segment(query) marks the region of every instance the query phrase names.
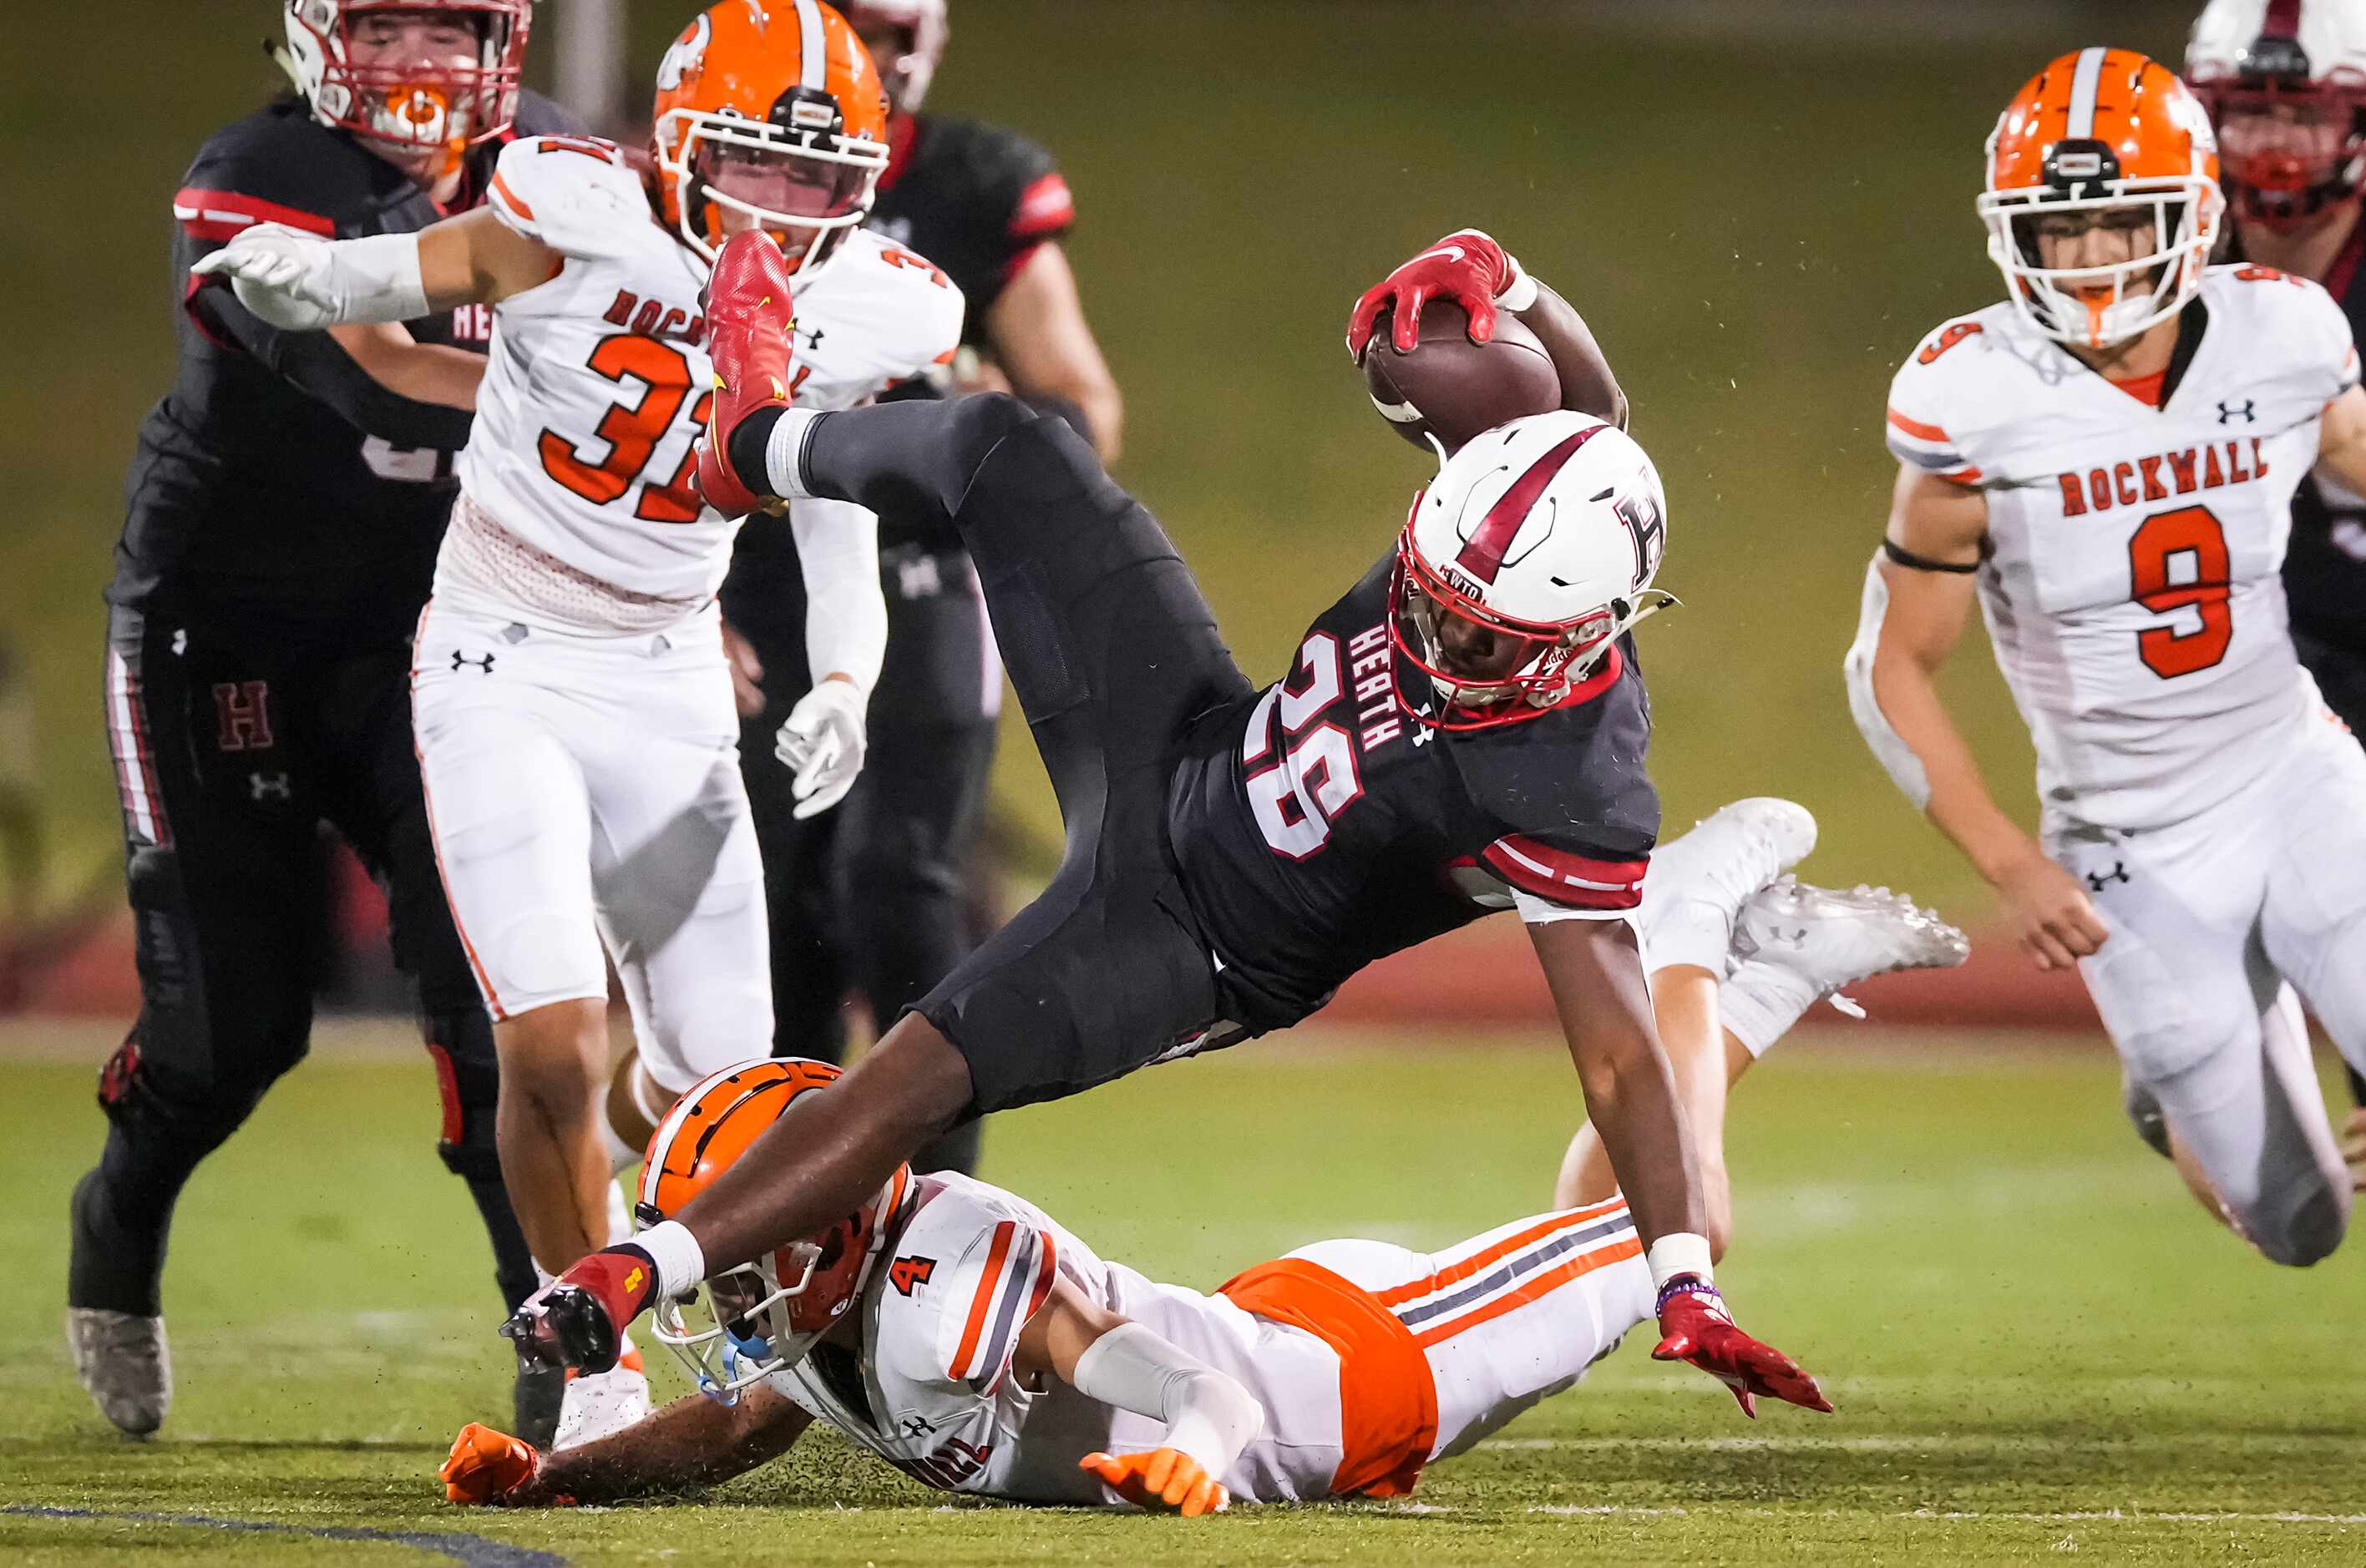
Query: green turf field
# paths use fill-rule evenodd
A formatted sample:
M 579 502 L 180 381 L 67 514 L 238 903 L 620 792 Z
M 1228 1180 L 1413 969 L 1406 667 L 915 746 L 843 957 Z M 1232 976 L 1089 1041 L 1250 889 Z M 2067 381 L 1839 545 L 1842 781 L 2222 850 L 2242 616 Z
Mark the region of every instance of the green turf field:
M 480 1240 L 460 1189 L 433 1161 L 433 1089 L 408 1052 L 335 1052 L 296 1075 L 187 1193 L 166 1289 L 181 1392 L 163 1439 L 132 1446 L 108 1434 L 71 1381 L 60 1337 L 65 1193 L 99 1137 L 85 1065 L 0 1059 L 11 1137 L 0 1142 L 0 1253 L 13 1260 L 0 1354 L 0 1560 L 25 1564 L 430 1560 L 425 1548 L 295 1531 L 467 1532 L 463 1561 L 503 1562 L 485 1542 L 549 1552 L 579 1564 L 686 1561 L 760 1562 L 1913 1562 L 2079 1558 L 2165 1562 L 2355 1562 L 2366 1557 L 2366 1419 L 2354 1376 L 2360 1264 L 2349 1254 L 2308 1273 L 2272 1271 L 2206 1222 L 2118 1116 L 2112 1068 L 2099 1049 L 2025 1050 L 1860 1030 L 1773 1058 L 1738 1103 L 1732 1156 L 1742 1238 L 1722 1273 L 1745 1322 L 1819 1370 L 1842 1409 L 1829 1418 L 1777 1408 L 1752 1426 L 1699 1374 L 1657 1367 L 1632 1341 L 1582 1386 L 1428 1477 L 1414 1504 L 1246 1511 L 1202 1523 L 952 1505 L 823 1439 L 787 1462 L 696 1502 L 607 1511 L 465 1515 L 444 1506 L 430 1473 L 459 1424 L 506 1406 L 505 1368 Z M 1409 1039 L 1358 1050 L 1320 1035 L 1145 1073 L 1082 1099 L 1009 1116 L 990 1139 L 991 1175 L 1037 1199 L 1105 1253 L 1184 1281 L 1209 1284 L 1245 1263 L 1322 1236 L 1365 1235 L 1436 1246 L 1541 1206 L 1575 1092 L 1549 1047 Z M 294 1526 L 272 1534 L 121 1518 L 140 1514 Z

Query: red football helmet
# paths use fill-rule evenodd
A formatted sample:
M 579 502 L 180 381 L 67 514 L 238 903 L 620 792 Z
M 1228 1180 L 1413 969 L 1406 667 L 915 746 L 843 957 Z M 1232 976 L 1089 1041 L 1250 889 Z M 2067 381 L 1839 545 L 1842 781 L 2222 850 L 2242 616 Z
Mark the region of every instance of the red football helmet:
M 892 105 L 897 112 L 910 114 L 919 109 L 950 35 L 946 0 L 844 0 L 839 8 L 858 32 L 869 36 L 892 31 L 896 45 L 892 52 L 873 51 Z
M 2244 221 L 2281 230 L 2304 228 L 2327 209 L 2356 196 L 2366 175 L 2366 4 L 2359 0 L 2212 0 L 2197 20 L 2189 41 L 2185 75 L 2216 124 L 2225 185 Z
M 684 1362 L 703 1391 L 728 1402 L 743 1388 L 799 1361 L 858 1299 L 911 1187 L 909 1165 L 900 1166 L 871 1201 L 816 1236 L 789 1243 L 750 1263 L 711 1276 L 692 1297 L 653 1303 L 652 1333 Z M 643 1227 L 664 1222 L 702 1192 L 799 1097 L 823 1089 L 841 1076 L 839 1069 L 821 1061 L 793 1058 L 756 1059 L 715 1071 L 680 1096 L 652 1137 L 639 1186 L 635 1217 Z M 683 1300 L 701 1299 L 712 1327 L 694 1328 L 682 1316 Z
M 398 146 L 416 148 L 463 147 L 498 137 L 513 124 L 532 17 L 533 0 L 287 0 L 284 15 L 286 43 L 274 53 L 321 123 Z M 354 24 L 375 13 L 426 14 L 463 24 L 477 36 L 475 65 L 362 65 L 352 57 Z

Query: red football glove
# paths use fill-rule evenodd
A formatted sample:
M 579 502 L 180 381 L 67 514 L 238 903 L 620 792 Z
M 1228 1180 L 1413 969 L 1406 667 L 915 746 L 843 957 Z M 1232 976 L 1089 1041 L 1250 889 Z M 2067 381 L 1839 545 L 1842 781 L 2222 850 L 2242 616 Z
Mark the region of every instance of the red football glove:
M 1654 1360 L 1685 1361 L 1710 1373 L 1731 1389 L 1745 1416 L 1755 1418 L 1755 1395 L 1763 1394 L 1829 1414 L 1834 1407 L 1813 1379 L 1786 1354 L 1752 1338 L 1735 1325 L 1715 1288 L 1694 1274 L 1673 1277 L 1659 1294 L 1658 1315 L 1662 1338 L 1652 1353 Z
M 589 1254 L 526 1301 L 501 1327 L 501 1334 L 515 1341 L 523 1357 L 596 1374 L 616 1366 L 625 1330 L 649 1303 L 657 1290 L 657 1270 L 648 1254 L 639 1247 L 628 1244 Z
M 1434 298 L 1448 298 L 1461 306 L 1469 319 L 1468 334 L 1474 343 L 1484 343 L 1491 339 L 1496 317 L 1495 299 L 1519 277 L 1517 265 L 1493 238 L 1475 229 L 1454 232 L 1397 268 L 1358 300 L 1347 328 L 1346 343 L 1350 356 L 1359 364 L 1381 313 L 1391 314 L 1393 348 L 1400 353 L 1412 352 L 1419 343 L 1418 323 L 1424 306 Z
M 707 286 L 707 345 L 717 385 L 707 430 L 697 444 L 697 481 L 704 499 L 727 518 L 743 517 L 770 499 L 765 476 L 742 476 L 730 460 L 731 436 L 749 414 L 761 409 L 788 407 L 794 343 L 791 274 L 779 244 L 767 233 L 755 230 L 733 237 L 719 252 Z
M 543 1455 L 530 1444 L 477 1423 L 470 1423 L 460 1431 L 437 1474 L 445 1483 L 447 1502 L 473 1506 L 501 1506 L 528 1500 L 519 1495 L 533 1486 L 543 1468 Z M 532 1500 L 555 1506 L 571 1506 L 572 1498 L 555 1496 Z

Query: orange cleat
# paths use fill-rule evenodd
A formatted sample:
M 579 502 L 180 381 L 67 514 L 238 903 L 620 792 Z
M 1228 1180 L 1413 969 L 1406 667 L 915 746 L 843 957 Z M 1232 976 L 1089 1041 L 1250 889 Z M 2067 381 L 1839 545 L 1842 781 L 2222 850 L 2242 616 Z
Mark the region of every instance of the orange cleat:
M 787 409 L 794 348 L 793 299 L 788 264 L 775 240 L 761 230 L 753 230 L 732 237 L 718 252 L 707 289 L 707 347 L 715 369 L 716 387 L 710 423 L 698 447 L 697 481 L 707 504 L 728 518 L 742 517 L 773 498 L 749 484 L 731 462 L 732 435 L 750 415 L 765 409 Z
M 1146 1509 L 1176 1511 L 1188 1518 L 1225 1510 L 1230 1506 L 1228 1490 L 1190 1456 L 1169 1447 L 1145 1452 L 1117 1455 L 1097 1452 L 1084 1457 L 1079 1467 L 1098 1476 L 1127 1502 Z

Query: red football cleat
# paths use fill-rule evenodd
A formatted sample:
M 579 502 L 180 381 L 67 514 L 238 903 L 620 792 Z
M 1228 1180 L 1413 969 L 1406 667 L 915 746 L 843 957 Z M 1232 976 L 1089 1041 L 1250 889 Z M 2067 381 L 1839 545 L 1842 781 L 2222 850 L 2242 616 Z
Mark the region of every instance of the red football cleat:
M 747 515 L 772 498 L 749 487 L 730 462 L 731 435 L 750 414 L 766 408 L 787 408 L 794 345 L 793 297 L 787 260 L 769 233 L 754 230 L 733 236 L 718 253 L 708 286 L 707 348 L 714 365 L 716 387 L 711 419 L 698 453 L 697 483 L 707 503 L 730 519 Z

